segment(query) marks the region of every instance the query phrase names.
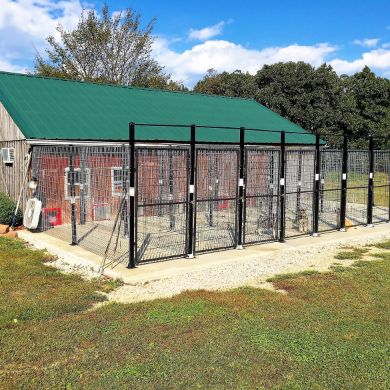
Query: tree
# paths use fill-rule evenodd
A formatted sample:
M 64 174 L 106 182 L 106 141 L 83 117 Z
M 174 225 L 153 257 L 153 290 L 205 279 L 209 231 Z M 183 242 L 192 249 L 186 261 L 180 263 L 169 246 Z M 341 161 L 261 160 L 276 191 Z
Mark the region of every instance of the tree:
M 306 129 L 313 132 L 319 132 L 323 134 L 331 134 L 334 142 L 337 138 L 334 133 L 337 121 L 337 109 L 340 103 L 341 97 L 341 90 L 338 76 L 331 67 L 325 64 L 316 69 L 309 64 L 302 62 L 290 62 L 286 63 L 279 63 L 271 65 L 266 65 L 256 73 L 256 82 L 258 89 L 257 100 L 263 104 Z
M 357 146 L 366 146 L 366 143 L 362 143 L 362 139 L 366 140 L 368 134 L 374 135 L 378 147 L 389 147 L 390 139 L 390 80 L 376 76 L 366 65 L 363 70 L 350 77 L 344 78 L 345 82 L 345 92 L 353 96 L 356 103 L 355 125 L 350 129 L 351 141 Z
M 140 25 L 140 14 L 128 9 L 122 12 L 111 14 L 107 5 L 103 5 L 101 18 L 94 10 L 83 12 L 76 28 L 69 32 L 60 25 L 56 28 L 61 37 L 58 42 L 53 35 L 47 38 L 50 47 L 46 50 L 47 60 L 38 53 L 35 60 L 35 72 L 39 75 L 89 81 L 146 87 L 153 87 L 157 85 L 159 88 L 178 89 L 184 88 L 180 83 L 176 83 L 170 80 L 170 76 L 164 73 L 163 69 L 151 56 L 151 46 L 153 42 L 152 31 L 155 23 L 154 19 L 149 22 L 143 30 Z
M 256 87 L 253 76 L 248 73 L 243 73 L 238 70 L 231 73 L 225 72 L 219 74 L 213 69 L 209 69 L 205 77 L 196 84 L 194 88 L 195 92 L 218 95 L 247 98 L 254 98 L 256 95 Z
M 303 62 L 288 62 L 265 65 L 254 76 L 240 71 L 218 73 L 214 70 L 209 70 L 203 79 L 197 83 L 194 89 L 196 92 L 209 93 L 218 95 L 254 98 L 259 102 L 309 131 L 320 133 L 330 146 L 340 147 L 342 143 L 342 137 L 344 133 L 348 134 L 351 147 L 368 147 L 368 134 L 375 135 L 377 147 L 385 148 L 390 146 L 390 81 L 377 76 L 367 67 L 360 72 L 352 76 L 338 76 L 331 66 L 324 64 L 317 68 Z

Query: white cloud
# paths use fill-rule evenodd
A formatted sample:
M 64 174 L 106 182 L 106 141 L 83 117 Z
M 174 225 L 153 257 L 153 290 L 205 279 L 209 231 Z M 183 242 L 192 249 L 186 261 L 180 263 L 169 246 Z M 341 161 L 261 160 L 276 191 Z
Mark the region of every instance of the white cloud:
M 4 59 L 1 59 L 0 57 L 0 70 L 9 72 L 22 73 L 27 73 L 28 69 L 25 67 L 13 64 L 10 62 Z
M 353 41 L 353 44 L 364 47 L 369 48 L 373 48 L 377 46 L 380 39 L 378 38 L 367 38 L 360 40 L 358 39 Z
M 190 29 L 188 36 L 191 39 L 203 41 L 207 40 L 211 38 L 222 34 L 223 29 L 225 25 L 231 22 L 231 20 L 230 20 L 226 22 L 222 21 L 214 25 L 206 27 L 202 29 Z
M 336 47 L 326 43 L 309 46 L 295 44 L 283 47 L 272 47 L 259 50 L 246 48 L 241 45 L 231 42 L 223 40 L 209 40 L 193 47 L 180 53 L 173 50 L 169 47 L 169 41 L 160 38 L 155 41 L 153 51 L 156 58 L 176 80 L 180 80 L 188 85 L 192 85 L 196 80 L 203 76 L 208 69 L 213 68 L 219 71 L 233 71 L 239 69 L 253 74 L 265 64 L 271 64 L 276 62 L 293 61 L 305 61 L 315 66 L 321 65 L 326 59 L 328 55 L 336 51 Z
M 55 28 L 59 23 L 68 29 L 75 27 L 80 16 L 83 6 L 79 0 L 0 0 L 0 70 L 13 70 L 20 71 L 31 66 L 36 50 L 42 51 L 45 46 L 45 39 L 50 35 L 56 36 Z M 25 61 L 26 66 L 17 66 L 13 64 Z
M 350 61 L 339 59 L 334 59 L 328 63 L 339 73 L 351 74 L 361 70 L 365 65 L 369 66 L 373 70 L 380 71 L 384 74 L 390 71 L 390 51 L 382 48 L 369 51 L 362 54 L 361 58 Z

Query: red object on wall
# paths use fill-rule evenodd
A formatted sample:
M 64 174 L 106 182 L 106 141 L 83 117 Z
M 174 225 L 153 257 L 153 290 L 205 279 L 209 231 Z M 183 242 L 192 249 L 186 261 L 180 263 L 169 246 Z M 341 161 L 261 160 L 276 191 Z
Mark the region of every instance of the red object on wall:
M 42 211 L 43 216 L 48 222 L 50 226 L 57 226 L 62 225 L 62 209 L 60 208 L 44 208 Z

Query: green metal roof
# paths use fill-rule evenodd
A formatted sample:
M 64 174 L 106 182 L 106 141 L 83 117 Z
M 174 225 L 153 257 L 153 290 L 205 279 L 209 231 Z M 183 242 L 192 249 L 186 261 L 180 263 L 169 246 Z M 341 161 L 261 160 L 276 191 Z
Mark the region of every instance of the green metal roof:
M 68 140 L 128 140 L 128 122 L 163 124 L 241 127 L 280 131 L 305 132 L 302 128 L 296 125 L 253 100 L 197 94 L 137 88 L 73 81 L 5 72 L 0 72 L 0 100 L 27 139 Z M 147 140 L 189 141 L 190 128 L 136 126 L 136 139 Z M 198 128 L 196 135 L 197 141 L 210 142 L 239 142 L 239 132 L 235 130 L 226 130 L 207 128 Z M 278 143 L 281 136 L 277 133 L 246 131 L 246 142 Z M 315 139 L 313 135 L 307 134 L 286 134 L 287 143 L 312 144 Z

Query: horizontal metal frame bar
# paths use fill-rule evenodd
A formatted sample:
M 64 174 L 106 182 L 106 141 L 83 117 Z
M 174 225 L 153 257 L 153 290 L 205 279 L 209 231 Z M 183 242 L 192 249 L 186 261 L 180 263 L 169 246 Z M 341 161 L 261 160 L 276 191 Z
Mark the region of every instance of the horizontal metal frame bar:
M 191 143 L 188 141 L 183 141 L 167 140 L 161 139 L 163 140 L 148 140 L 140 139 L 135 142 L 141 142 L 145 144 L 154 144 L 158 143 L 173 144 L 181 144 L 188 145 Z M 196 141 L 196 145 L 235 145 L 239 146 L 239 142 L 226 142 L 206 141 Z M 258 142 L 260 143 L 253 142 L 245 143 L 245 146 L 257 146 L 255 145 L 264 146 L 280 146 L 280 143 L 276 142 L 269 143 L 265 142 Z M 315 146 L 310 143 L 290 143 L 286 142 L 286 145 L 303 146 Z M 135 145 L 138 146 L 138 144 Z
M 285 237 L 287 238 L 291 238 L 305 236 L 311 236 L 313 232 L 312 228 L 309 233 L 299 233 L 299 232 L 295 234 L 295 233 L 290 235 L 290 234 L 287 233 L 287 230 L 286 233 Z
M 285 195 L 300 194 L 310 193 L 312 194 L 316 191 L 312 190 L 302 190 L 302 191 L 286 192 Z M 288 181 L 287 184 L 288 186 Z
M 208 199 L 201 198 L 197 198 L 196 201 L 199 202 L 214 202 L 227 200 L 226 201 L 236 200 L 238 198 L 234 197 L 229 197 L 231 198 L 206 198 Z
M 259 195 L 245 195 L 246 200 L 247 199 L 260 198 L 278 198 L 278 194 L 273 195 L 261 194 Z
M 335 191 L 342 191 L 342 189 L 340 188 L 333 188 L 329 189 L 320 189 L 320 192 L 324 192 Z
M 274 242 L 278 242 L 278 238 L 275 238 L 271 239 L 262 240 L 254 241 L 244 241 L 244 245 L 249 246 L 257 245 L 262 244 L 270 243 Z
M 222 251 L 226 249 L 231 249 L 235 248 L 235 244 L 232 244 L 234 245 L 218 247 L 209 249 L 197 249 L 196 252 L 199 253 L 209 253 Z
M 358 189 L 366 189 L 366 191 L 368 187 L 367 186 L 359 187 L 353 186 L 355 187 L 348 187 L 347 185 L 347 190 Z
M 173 205 L 188 204 L 188 201 L 181 201 L 169 202 L 153 203 L 149 203 L 143 204 L 138 202 L 137 207 L 140 208 L 146 207 L 161 206 Z M 142 217 L 141 215 L 140 217 Z
M 178 254 L 166 256 L 162 256 L 154 258 L 150 258 L 142 260 L 138 260 L 137 264 L 143 264 L 155 262 L 160 262 L 166 260 L 184 258 L 182 257 L 186 255 L 186 253 L 180 253 L 182 254 Z
M 134 123 L 135 126 L 154 127 L 165 127 L 182 128 L 186 128 L 191 129 L 192 124 L 161 124 L 139 123 Z M 196 128 L 216 129 L 227 130 L 240 130 L 240 127 L 223 126 L 201 125 L 196 125 Z M 256 128 L 245 128 L 245 130 L 259 132 L 266 132 L 280 134 L 281 130 L 262 129 Z M 301 132 L 285 131 L 286 134 L 297 134 L 313 136 L 315 137 L 315 134 L 310 133 L 306 132 Z

